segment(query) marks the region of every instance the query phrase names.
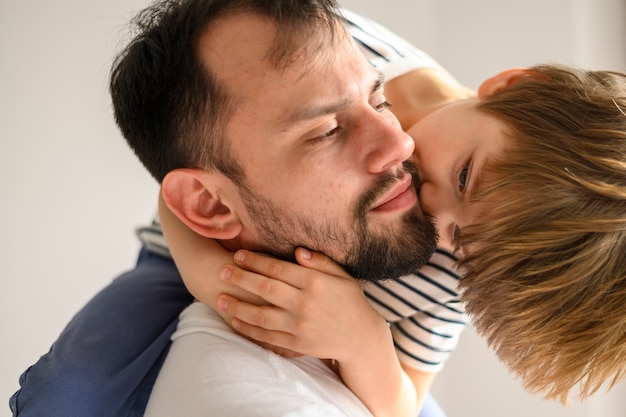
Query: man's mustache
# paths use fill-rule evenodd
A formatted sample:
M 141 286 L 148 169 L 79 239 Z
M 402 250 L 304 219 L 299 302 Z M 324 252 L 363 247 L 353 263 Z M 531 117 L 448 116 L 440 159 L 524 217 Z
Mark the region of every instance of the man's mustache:
M 419 179 L 419 173 L 416 164 L 410 160 L 402 162 L 403 169 L 394 173 L 390 172 L 381 175 L 377 180 L 373 187 L 364 194 L 357 205 L 357 218 L 364 219 L 374 203 L 386 192 L 401 178 L 408 174 L 412 177 L 412 184 L 419 196 L 419 188 L 421 183 Z

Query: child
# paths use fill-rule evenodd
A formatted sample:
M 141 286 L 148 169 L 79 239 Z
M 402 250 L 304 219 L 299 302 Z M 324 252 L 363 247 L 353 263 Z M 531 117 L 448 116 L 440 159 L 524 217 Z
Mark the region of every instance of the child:
M 386 85 L 387 100 L 403 109 L 398 116 L 416 142 L 415 154 L 422 182 L 420 196 L 423 206 L 437 218 L 442 244 L 462 252 L 462 299 L 477 328 L 504 363 L 521 378 L 526 388 L 563 401 L 577 385 L 583 398 L 595 392 L 607 380 L 611 385 L 624 377 L 626 358 L 626 95 L 626 75 L 614 72 L 595 72 L 550 65 L 503 72 L 481 84 L 477 97 L 455 101 L 453 94 L 419 96 L 419 91 L 453 91 L 456 86 L 431 76 L 427 85 L 419 70 L 394 79 Z M 208 273 L 217 273 L 217 265 L 231 262 L 226 254 L 215 250 L 216 245 L 204 240 L 190 240 L 166 211 L 161 219 L 174 257 L 189 289 L 202 301 L 236 317 L 230 322 L 238 331 L 285 354 L 294 351 L 313 356 L 333 358 L 349 356 L 352 337 L 358 337 L 358 317 L 367 317 L 367 311 L 344 280 L 327 278 L 332 275 L 346 278 L 346 274 L 324 257 L 301 249 L 296 252 L 298 263 L 326 273 L 322 274 L 244 250 L 234 259 L 238 267 L 230 265 L 219 271 L 223 280 L 265 300 L 271 306 L 246 303 L 250 295 L 236 294 L 204 284 Z
M 461 263 L 465 271 L 461 284 L 465 304 L 477 328 L 508 367 L 521 377 L 527 388 L 565 401 L 570 390 L 579 385 L 581 398 L 595 392 L 606 380 L 611 385 L 624 378 L 626 365 L 626 75 L 621 73 L 585 71 L 562 67 L 542 66 L 533 69 L 517 83 L 494 95 L 486 97 L 478 106 L 480 111 L 497 117 L 505 126 L 505 150 L 487 163 L 471 199 L 484 205 L 470 226 L 461 231 L 458 243 L 469 250 Z

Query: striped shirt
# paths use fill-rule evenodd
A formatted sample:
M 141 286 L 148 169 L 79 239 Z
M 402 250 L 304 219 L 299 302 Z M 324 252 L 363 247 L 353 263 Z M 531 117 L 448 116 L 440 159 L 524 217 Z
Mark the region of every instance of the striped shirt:
M 389 323 L 397 353 L 401 362 L 413 368 L 427 372 L 438 372 L 455 347 L 462 331 L 468 321 L 459 298 L 457 288 L 459 276 L 455 266 L 456 257 L 444 250 L 438 249 L 427 264 L 418 273 L 395 280 L 368 284 L 364 290 L 368 299 L 373 306 Z M 380 70 L 388 80 L 418 68 L 443 69 L 435 60 L 377 23 L 345 10 L 347 28 L 370 64 Z M 147 249 L 163 256 L 171 257 L 158 220 L 156 217 L 151 225 L 137 229 L 137 234 Z

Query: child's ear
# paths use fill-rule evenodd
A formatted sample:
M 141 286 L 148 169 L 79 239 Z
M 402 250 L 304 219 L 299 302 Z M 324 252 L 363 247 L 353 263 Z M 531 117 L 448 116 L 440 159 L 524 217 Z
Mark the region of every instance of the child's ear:
M 161 184 L 161 194 L 166 205 L 184 224 L 198 234 L 207 237 L 217 239 L 231 239 L 237 237 L 242 229 L 242 225 L 237 214 L 228 201 L 224 200 L 224 196 L 220 195 L 217 174 L 198 169 L 186 169 L 175 169 L 166 175 Z
M 501 72 L 484 81 L 479 87 L 477 92 L 479 98 L 494 94 L 514 84 L 521 79 L 532 74 L 532 71 L 524 68 L 513 68 Z

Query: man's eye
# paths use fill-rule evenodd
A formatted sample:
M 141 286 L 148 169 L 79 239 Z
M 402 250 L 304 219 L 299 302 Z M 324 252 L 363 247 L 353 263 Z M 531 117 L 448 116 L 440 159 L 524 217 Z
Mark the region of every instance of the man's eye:
M 460 192 L 464 192 L 466 188 L 468 179 L 469 169 L 471 160 L 468 160 L 459 172 L 458 178 L 459 184 L 459 190 Z
M 380 112 L 381 112 L 391 107 L 392 106 L 391 103 L 387 102 L 388 101 L 383 101 L 383 102 L 379 104 L 374 106 L 374 109 Z
M 341 129 L 338 125 L 336 127 L 319 136 L 309 139 L 307 142 L 314 144 L 320 142 L 330 139 L 335 138 L 333 137 L 337 136 Z

